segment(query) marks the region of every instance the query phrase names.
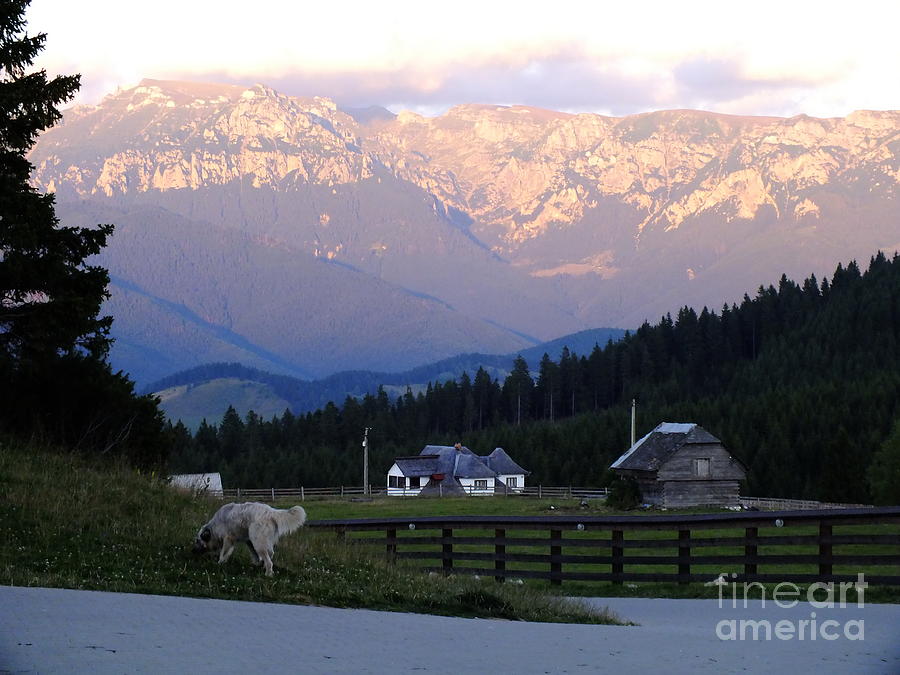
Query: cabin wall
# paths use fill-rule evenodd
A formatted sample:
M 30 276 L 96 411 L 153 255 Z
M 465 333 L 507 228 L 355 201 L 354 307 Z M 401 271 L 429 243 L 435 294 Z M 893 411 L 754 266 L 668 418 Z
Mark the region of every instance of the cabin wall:
M 679 508 L 710 505 L 719 506 L 739 506 L 739 480 L 675 480 L 673 481 L 661 481 L 663 499 L 661 504 L 668 508 Z
M 637 477 L 636 480 L 641 493 L 642 503 L 654 505 L 664 505 L 664 498 L 663 485 L 656 480 L 654 474 L 654 478 L 645 478 Z
M 739 481 L 745 479 L 745 471 L 740 462 L 733 458 L 721 444 L 688 444 L 683 446 L 667 461 L 660 467 L 657 473 L 660 480 L 664 481 L 675 480 L 726 480 Z M 694 472 L 694 459 L 705 459 L 710 459 L 709 468 L 709 475 L 705 477 L 698 477 Z

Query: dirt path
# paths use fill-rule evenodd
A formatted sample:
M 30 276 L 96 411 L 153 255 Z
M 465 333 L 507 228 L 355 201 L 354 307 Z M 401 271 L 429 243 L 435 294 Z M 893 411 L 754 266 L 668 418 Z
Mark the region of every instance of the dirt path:
M 655 672 L 678 673 L 900 673 L 900 605 L 871 605 L 861 609 L 812 610 L 806 604 L 787 611 L 770 605 L 719 609 L 715 600 L 600 599 L 595 601 L 642 625 L 637 627 L 537 624 L 357 610 L 49 589 L 0 587 L 0 672 L 79 673 L 250 673 L 522 673 Z M 793 640 L 724 641 L 715 636 L 718 621 L 746 619 L 796 622 L 809 619 L 813 610 L 819 623 L 833 618 L 841 627 L 854 620 L 864 620 L 864 640 L 848 640 L 840 629 L 827 629 L 825 634 L 841 633 L 837 640 Z

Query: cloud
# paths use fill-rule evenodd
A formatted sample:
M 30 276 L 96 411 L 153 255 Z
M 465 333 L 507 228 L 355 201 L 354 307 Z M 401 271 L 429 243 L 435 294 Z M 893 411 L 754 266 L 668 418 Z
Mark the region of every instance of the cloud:
M 235 0 L 157 0 L 136 19 L 131 5 L 113 0 L 82 0 L 77 3 L 34 0 L 28 15 L 36 30 L 48 31 L 48 48 L 40 63 L 51 72 L 81 72 L 84 84 L 81 100 L 95 103 L 100 92 L 135 84 L 142 78 L 203 80 L 248 84 L 261 82 L 292 95 L 327 95 L 346 105 L 376 104 L 434 112 L 459 103 L 525 104 L 561 110 L 625 114 L 663 108 L 701 108 L 746 114 L 844 114 L 858 107 L 900 108 L 900 89 L 896 84 L 896 65 L 900 60 L 900 42 L 893 36 L 900 9 L 874 0 L 855 0 L 852 12 L 834 12 L 779 0 L 766 0 L 726 10 L 719 0 L 645 1 L 639 3 L 559 2 L 538 12 L 537 5 L 458 0 L 451 6 L 408 0 L 373 3 L 352 2 L 340 8 L 328 3 L 285 3 L 257 0 L 251 5 Z
M 254 79 L 219 71 L 202 73 L 191 79 L 250 85 L 261 82 L 287 94 L 299 96 L 326 96 L 345 106 L 383 105 L 397 112 L 406 108 L 425 114 L 437 114 L 458 103 L 518 104 L 571 112 L 597 112 L 614 116 L 667 108 L 695 108 L 743 114 L 794 114 L 790 105 L 829 82 L 820 75 L 806 77 L 746 75 L 738 60 L 694 57 L 681 61 L 671 68 L 635 67 L 634 63 L 624 59 L 596 58 L 570 46 L 554 52 L 526 58 L 520 53 L 513 58 L 474 59 L 469 62 L 461 60 L 440 67 L 404 68 L 394 71 L 356 69 L 339 72 L 309 72 L 298 69 L 264 79 Z
M 572 111 L 603 111 L 619 114 L 655 107 L 665 103 L 658 95 L 667 79 L 662 75 L 629 76 L 584 57 L 567 53 L 521 61 L 461 62 L 421 71 L 408 69 L 392 72 L 355 70 L 336 73 L 322 73 L 297 71 L 267 79 L 265 83 L 280 91 L 293 95 L 321 95 L 333 98 L 343 105 L 354 106 L 376 103 L 393 109 L 412 108 L 443 109 L 461 103 L 518 104 Z M 251 85 L 249 79 L 210 71 L 199 78 Z

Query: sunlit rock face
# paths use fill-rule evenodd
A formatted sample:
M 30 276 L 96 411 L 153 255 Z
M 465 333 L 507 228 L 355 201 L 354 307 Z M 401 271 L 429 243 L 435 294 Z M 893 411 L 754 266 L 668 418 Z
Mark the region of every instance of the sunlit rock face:
M 423 186 L 470 215 L 499 240 L 502 250 L 509 250 L 556 227 L 565 227 L 582 219 L 603 200 L 614 199 L 634 207 L 637 216 L 635 236 L 649 225 L 669 230 L 704 212 L 716 212 L 724 222 L 755 219 L 762 207 L 771 207 L 776 213 L 802 216 L 819 211 L 811 192 L 831 184 L 855 192 L 894 191 L 900 178 L 898 159 L 900 113 L 863 111 L 838 119 L 736 117 L 695 111 L 668 111 L 613 119 L 589 114 L 569 115 L 522 107 L 458 106 L 439 118 L 402 117 L 378 130 L 367 142 L 382 162 L 402 177 Z
M 353 282 L 329 284 L 348 293 L 366 278 L 387 284 L 388 307 L 373 299 L 370 312 L 383 318 L 397 309 L 397 288 L 428 308 L 433 334 L 447 335 L 446 325 L 456 324 L 456 339 L 442 342 L 440 352 L 507 349 L 594 326 L 634 327 L 687 304 L 717 308 L 781 277 L 829 273 L 838 262 L 900 248 L 897 195 L 900 172 L 900 111 L 859 111 L 840 119 L 742 117 L 687 110 L 663 111 L 619 118 L 490 105 L 459 105 L 434 118 L 375 109 L 344 111 L 330 99 L 288 97 L 269 88 L 146 80 L 136 88 L 115 92 L 97 105 L 67 110 L 63 122 L 43 135 L 31 154 L 36 187 L 56 192 L 58 203 L 98 222 L 110 207 L 120 210 L 119 222 L 161 238 L 176 217 L 184 220 L 178 233 L 190 239 L 190 222 L 242 232 L 256 248 L 324 261 L 357 275 Z M 415 330 L 391 328 L 388 320 L 359 344 L 379 344 L 379 354 L 407 351 Z M 213 325 L 240 325 L 243 319 L 232 297 L 197 299 Z M 133 252 L 115 249 L 107 255 L 121 274 L 131 274 Z M 343 339 L 327 321 L 308 316 L 326 345 Z M 210 263 L 193 250 L 185 254 L 197 275 L 203 275 Z M 434 340 L 419 339 L 415 352 L 424 359 Z M 418 325 L 414 310 L 406 308 L 407 326 Z M 158 210 L 154 216 L 137 218 L 137 208 Z M 332 308 L 343 302 L 323 287 Z M 354 368 L 369 363 L 357 353 Z M 232 260 L 230 250 L 215 260 Z

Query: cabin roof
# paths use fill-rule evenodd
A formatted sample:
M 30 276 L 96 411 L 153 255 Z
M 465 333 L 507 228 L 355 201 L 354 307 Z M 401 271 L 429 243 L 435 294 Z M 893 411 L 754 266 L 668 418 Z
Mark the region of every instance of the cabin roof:
M 677 423 L 663 422 L 639 440 L 613 463 L 610 468 L 641 471 L 656 471 L 680 449 L 688 444 L 707 444 L 716 443 L 721 444 L 720 440 L 698 425 L 691 423 Z

